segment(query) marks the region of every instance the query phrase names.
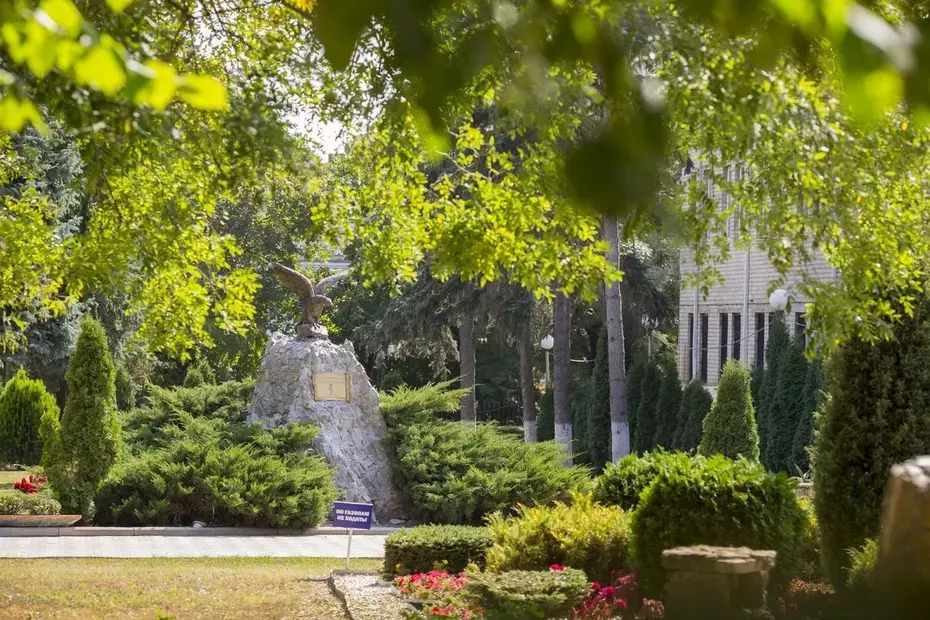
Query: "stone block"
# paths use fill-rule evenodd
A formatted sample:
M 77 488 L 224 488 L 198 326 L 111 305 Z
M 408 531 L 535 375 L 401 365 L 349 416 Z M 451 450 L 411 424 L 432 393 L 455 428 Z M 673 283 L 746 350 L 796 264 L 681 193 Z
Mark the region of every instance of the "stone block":
M 667 573 L 663 600 L 669 620 L 700 618 L 738 618 L 748 610 L 764 610 L 766 606 L 765 596 L 769 572 L 774 565 L 776 555 L 774 551 L 760 551 L 747 548 L 717 547 L 699 545 L 670 549 L 663 552 L 661 562 Z
M 342 500 L 374 504 L 376 519 L 383 520 L 404 516 L 401 497 L 393 482 L 393 470 L 386 445 L 387 427 L 380 410 L 378 394 L 371 384 L 363 367 L 355 356 L 351 344 L 340 346 L 326 340 L 294 340 L 277 333 L 268 340 L 248 414 L 248 421 L 269 427 L 291 422 L 310 422 L 321 429 L 311 447 L 325 457 L 335 471 L 335 484 L 342 492 Z M 349 375 L 349 401 L 315 400 L 313 388 L 313 374 L 336 373 Z

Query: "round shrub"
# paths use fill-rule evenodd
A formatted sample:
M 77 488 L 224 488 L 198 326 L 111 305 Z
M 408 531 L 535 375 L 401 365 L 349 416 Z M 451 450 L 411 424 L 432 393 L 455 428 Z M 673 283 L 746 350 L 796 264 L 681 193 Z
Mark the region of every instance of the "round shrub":
M 576 496 L 572 505 L 558 503 L 549 507 L 520 507 L 516 516 L 507 518 L 499 514 L 492 515 L 487 522 L 495 544 L 487 553 L 488 570 L 494 572 L 517 570 L 542 570 L 554 565 L 562 565 L 584 570 L 592 579 L 608 582 L 613 571 L 631 568 L 629 515 L 618 508 L 598 505 L 588 496 Z
M 465 596 L 472 605 L 482 608 L 486 617 L 498 620 L 544 620 L 548 618 L 566 618 L 572 616 L 572 610 L 582 602 L 590 589 L 584 571 L 567 568 L 563 570 L 531 571 L 512 571 L 498 574 L 484 573 L 471 575 L 465 587 Z
M 815 444 L 811 454 L 815 493 L 814 502 L 820 527 L 827 576 L 836 587 L 843 587 L 849 562 L 848 549 L 861 546 L 867 539 L 878 537 L 883 497 L 891 466 L 930 451 L 930 302 L 925 301 L 915 308 L 913 317 L 903 316 L 894 328 L 894 340 L 869 343 L 854 339 L 844 342 L 831 357 L 829 368 L 829 395 L 822 414 L 818 416 Z
M 492 534 L 487 528 L 456 525 L 427 525 L 398 531 L 390 534 L 385 541 L 385 551 L 384 570 L 386 574 L 401 575 L 427 572 L 437 568 L 453 573 L 461 572 L 470 564 L 475 564 L 481 568 L 485 567 L 487 550 L 492 546 Z
M 54 399 L 47 391 L 42 381 L 30 379 L 21 368 L 3 389 L 0 395 L 0 460 L 9 463 L 20 463 L 30 465 L 36 465 L 40 462 L 42 453 L 42 443 L 39 432 L 40 425 L 43 417 L 52 415 L 57 421 L 59 409 Z
M 664 580 L 664 572 L 660 564 L 661 551 L 671 548 L 699 544 L 722 546 L 743 546 L 763 550 L 775 550 L 778 554 L 772 583 L 785 584 L 798 566 L 798 555 L 806 520 L 791 481 L 783 474 L 768 474 L 760 464 L 743 459 L 734 461 L 718 455 L 712 457 L 695 457 L 688 472 L 669 468 L 662 471 L 644 493 L 632 521 L 635 558 L 645 585 L 652 592 L 660 591 Z
M 660 450 L 642 455 L 631 454 L 623 458 L 615 464 L 608 464 L 602 475 L 595 479 L 593 496 L 596 501 L 604 505 L 615 505 L 630 511 L 638 506 L 642 493 L 655 479 L 661 470 L 668 468 L 687 470 L 691 465 L 691 457 L 681 452 L 667 452 Z
M 16 491 L 0 492 L 0 515 L 58 515 L 61 511 L 61 506 L 59 502 L 43 494 L 27 494 Z
M 698 452 L 703 455 L 721 454 L 729 458 L 737 458 L 741 456 L 753 460 L 759 460 L 759 438 L 750 391 L 750 375 L 748 369 L 737 360 L 730 360 L 725 364 L 719 384 L 717 397 L 703 422 L 703 432 Z

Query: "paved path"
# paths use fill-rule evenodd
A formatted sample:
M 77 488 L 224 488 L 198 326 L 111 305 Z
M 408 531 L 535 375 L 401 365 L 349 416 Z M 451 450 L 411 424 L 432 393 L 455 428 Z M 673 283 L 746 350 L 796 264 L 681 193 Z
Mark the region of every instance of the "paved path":
M 344 535 L 317 535 L 311 536 L 104 536 L 20 537 L 0 538 L 0 557 L 30 558 L 49 557 L 103 557 L 114 558 L 155 557 L 207 557 L 230 556 L 273 557 L 345 557 L 348 537 Z M 352 537 L 352 558 L 380 558 L 384 556 L 385 536 L 369 535 Z

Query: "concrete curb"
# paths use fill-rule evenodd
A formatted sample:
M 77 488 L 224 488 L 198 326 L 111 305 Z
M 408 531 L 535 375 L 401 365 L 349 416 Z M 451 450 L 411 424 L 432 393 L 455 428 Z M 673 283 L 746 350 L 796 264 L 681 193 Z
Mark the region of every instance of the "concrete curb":
M 185 527 L 104 527 L 83 526 L 79 527 L 0 527 L 0 538 L 9 537 L 109 536 L 235 536 L 242 537 L 265 536 L 304 536 L 327 535 L 345 535 L 347 530 L 343 528 L 323 527 L 301 530 L 278 528 L 216 527 L 197 528 Z M 353 530 L 353 536 L 377 535 L 384 536 L 403 528 L 383 527 L 374 527 L 369 530 Z

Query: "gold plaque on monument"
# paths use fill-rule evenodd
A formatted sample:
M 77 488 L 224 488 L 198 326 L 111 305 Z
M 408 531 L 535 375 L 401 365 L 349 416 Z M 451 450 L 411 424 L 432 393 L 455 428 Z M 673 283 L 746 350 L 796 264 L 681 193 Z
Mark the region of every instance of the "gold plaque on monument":
M 340 373 L 317 373 L 312 375 L 312 381 L 314 396 L 314 400 L 333 400 L 350 401 L 349 386 L 349 375 Z

